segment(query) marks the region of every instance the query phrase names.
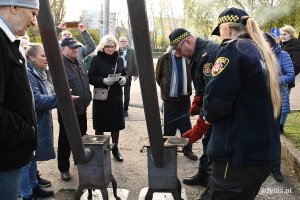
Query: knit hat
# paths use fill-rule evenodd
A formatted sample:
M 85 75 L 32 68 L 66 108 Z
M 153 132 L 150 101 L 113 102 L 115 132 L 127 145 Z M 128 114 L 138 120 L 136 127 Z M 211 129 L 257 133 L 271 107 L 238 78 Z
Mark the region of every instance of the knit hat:
M 218 23 L 217 27 L 213 30 L 212 35 L 220 35 L 219 28 L 219 27 L 222 23 L 231 22 L 246 24 L 246 22 L 249 17 L 249 15 L 244 11 L 244 10 L 232 7 L 225 10 L 219 15 L 218 19 Z M 243 16 L 248 16 L 248 17 L 243 18 L 245 17 Z
M 29 8 L 35 9 L 39 9 L 39 0 L 1 0 L 0 3 L 0 7 L 3 6 L 15 6 Z
M 182 28 L 177 28 L 179 29 L 175 29 L 169 36 L 170 44 L 170 46 L 175 46 L 181 41 L 191 35 L 191 33 L 186 30 Z

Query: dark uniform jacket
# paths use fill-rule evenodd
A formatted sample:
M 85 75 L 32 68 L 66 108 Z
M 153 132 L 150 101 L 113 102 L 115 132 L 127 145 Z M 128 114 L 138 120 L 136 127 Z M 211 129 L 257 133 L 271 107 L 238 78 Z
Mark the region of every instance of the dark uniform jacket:
M 77 60 L 78 59 L 75 60 L 76 64 L 64 56 L 63 55 L 63 60 L 68 80 L 69 86 L 72 90 L 71 94 L 79 97 L 80 98 L 73 101 L 75 109 L 77 115 L 81 115 L 86 113 L 87 108 L 89 105 L 92 97 L 91 94 L 89 87 L 89 82 L 88 75 L 82 63 Z
M 156 81 L 160 87 L 161 89 L 161 98 L 165 101 L 181 101 L 189 99 L 191 94 L 192 94 L 191 81 L 191 69 L 188 63 L 186 63 L 187 83 L 187 91 L 188 95 L 182 95 L 178 97 L 171 97 L 169 96 L 170 92 L 171 79 L 172 75 L 172 64 L 171 53 L 164 53 L 158 60 L 156 68 Z
M 280 160 L 279 154 L 280 144 L 278 129 L 275 122 L 272 103 L 268 83 L 268 79 L 265 65 L 261 55 L 258 49 L 254 43 L 243 34 L 243 38 L 222 42 L 216 61 L 212 70 L 212 78 L 206 88 L 206 95 L 204 99 L 204 109 L 205 119 L 212 124 L 212 132 L 208 147 L 208 151 L 209 159 L 213 161 L 226 161 L 230 162 L 234 165 L 260 165 L 269 166 L 276 163 Z
M 203 97 L 205 89 L 205 87 L 208 82 L 210 78 L 211 73 L 211 69 L 215 61 L 216 57 L 219 47 L 219 45 L 211 41 L 202 39 L 201 38 L 197 38 L 196 43 L 195 50 L 191 59 L 192 63 L 192 71 L 191 69 L 193 83 L 196 91 L 195 95 L 199 95 L 199 96 Z
M 36 124 L 34 112 L 32 92 L 31 91 L 26 71 L 25 60 L 19 50 L 19 39 L 13 42 L 9 39 L 4 31 L 0 27 L 0 171 L 10 170 L 19 168 L 27 164 L 32 158 L 33 152 L 36 148 L 37 144 Z

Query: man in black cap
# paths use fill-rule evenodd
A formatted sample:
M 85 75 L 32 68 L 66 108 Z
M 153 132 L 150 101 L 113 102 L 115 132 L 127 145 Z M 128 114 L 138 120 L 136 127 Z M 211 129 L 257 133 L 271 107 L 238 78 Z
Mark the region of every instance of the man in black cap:
M 76 39 L 71 37 L 66 37 L 61 43 L 61 49 L 63 56 L 63 60 L 71 91 L 72 95 L 79 96 L 79 99 L 73 101 L 77 117 L 78 122 L 82 136 L 86 134 L 87 128 L 87 116 L 86 111 L 89 104 L 91 100 L 91 93 L 89 87 L 89 82 L 87 73 L 81 61 L 78 61 L 77 57 L 79 52 L 79 47 L 82 45 Z M 68 140 L 63 123 L 61 114 L 58 109 L 59 134 L 58 145 L 58 167 L 61 173 L 61 179 L 64 181 L 68 181 L 72 178 L 69 172 L 70 164 L 69 160 L 70 154 L 70 148 Z
M 36 123 L 33 99 L 32 94 L 27 76 L 26 67 L 26 62 L 19 49 L 20 41 L 15 36 L 24 36 L 28 27 L 37 25 L 36 17 L 39 10 L 39 0 L 1 0 L 0 3 L 0 199 L 11 200 L 16 200 L 19 190 L 20 169 L 31 161 L 33 157 L 33 153 L 37 146 L 37 138 Z
M 170 45 L 178 52 L 185 57 L 191 61 L 191 68 L 192 78 L 195 89 L 195 96 L 191 106 L 189 110 L 190 115 L 199 115 L 202 104 L 202 99 L 204 95 L 205 87 L 209 80 L 211 75 L 211 69 L 213 65 L 218 51 L 219 45 L 211 41 L 196 37 L 186 30 L 182 28 L 178 28 L 173 31 L 169 36 L 170 41 Z M 201 117 L 199 117 L 195 126 L 187 132 L 183 134 L 183 137 L 189 137 L 189 144 L 194 143 L 204 135 L 204 137 L 202 141 L 203 145 L 203 154 L 199 160 L 199 170 L 196 175 L 188 178 L 183 178 L 183 183 L 189 185 L 198 185 L 207 186 L 208 180 L 208 175 L 207 170 L 209 165 L 207 155 L 207 146 L 210 136 L 210 129 L 208 129 L 208 126 Z

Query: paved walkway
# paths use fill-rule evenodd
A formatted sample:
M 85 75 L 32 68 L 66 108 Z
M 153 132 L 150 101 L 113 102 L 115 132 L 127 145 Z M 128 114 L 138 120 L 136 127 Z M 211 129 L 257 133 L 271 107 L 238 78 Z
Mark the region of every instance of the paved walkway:
M 148 139 L 144 113 L 142 106 L 142 100 L 138 81 L 132 81 L 131 104 L 129 112 L 129 116 L 126 120 L 126 128 L 122 132 L 120 139 L 120 150 L 124 158 L 124 162 L 120 163 L 112 159 L 112 172 L 118 183 L 118 187 L 129 190 L 128 199 L 131 200 L 137 200 L 141 189 L 148 186 L 148 181 L 146 151 L 141 153 L 140 150 L 142 146 Z M 283 166 L 283 172 L 286 180 L 281 184 L 274 181 L 272 177 L 269 177 L 263 186 L 257 198 L 263 200 L 279 199 L 283 200 L 300 199 L 300 181 L 287 166 Z M 44 178 L 51 180 L 53 184 L 52 189 L 54 189 L 56 193 L 55 199 L 60 200 L 73 199 L 70 197 L 66 197 L 66 192 L 57 192 L 62 189 L 69 190 L 76 189 L 78 185 L 77 168 L 72 161 L 70 172 L 72 175 L 72 180 L 69 182 L 65 182 L 60 179 L 60 174 L 57 168 L 57 164 L 56 160 L 51 160 L 46 162 L 41 162 L 38 164 L 38 168 Z M 198 165 L 198 161 L 192 161 L 188 159 L 180 153 L 178 153 L 178 176 L 180 180 L 188 176 L 194 175 L 197 170 Z M 196 198 L 204 191 L 203 187 L 181 185 L 186 189 L 187 199 L 192 200 Z M 291 100 L 292 108 L 295 109 L 299 109 L 300 89 L 299 76 L 297 79 L 297 87 L 292 90 Z M 54 128 L 55 146 L 57 151 L 58 129 L 56 111 L 53 111 Z M 91 105 L 88 110 L 88 134 L 93 134 L 91 114 Z M 201 155 L 202 151 L 202 144 L 200 140 L 192 147 L 197 155 Z M 93 200 L 102 199 L 98 196 L 94 196 Z M 195 123 L 196 118 L 192 118 L 192 122 Z

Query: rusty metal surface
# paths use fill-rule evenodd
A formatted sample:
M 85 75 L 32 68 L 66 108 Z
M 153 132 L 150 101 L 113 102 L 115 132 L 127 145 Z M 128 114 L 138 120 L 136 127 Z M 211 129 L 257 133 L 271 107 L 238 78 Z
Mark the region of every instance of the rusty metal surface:
M 129 15 L 131 24 L 132 32 L 138 67 L 139 77 L 142 96 L 149 139 L 151 147 L 152 155 L 154 163 L 157 167 L 164 167 L 166 158 L 165 151 L 163 145 L 163 139 L 162 134 L 158 100 L 154 71 L 152 55 L 151 50 L 149 30 L 145 4 L 144 0 L 135 1 L 137 0 L 127 0 Z
M 112 174 L 111 165 L 111 158 L 110 151 L 105 151 L 109 149 L 110 141 L 110 136 L 104 135 L 86 135 L 82 137 L 85 146 L 92 149 L 95 154 L 91 160 L 87 163 L 82 164 L 78 164 L 79 186 L 85 188 L 96 188 L 100 189 L 107 188 L 110 182 Z
M 66 131 L 69 143 L 74 157 L 78 163 L 85 163 L 89 161 L 94 153 L 89 149 L 84 147 L 82 141 L 81 135 L 71 96 L 66 74 L 64 67 L 60 50 L 59 45 L 57 40 L 55 27 L 49 3 L 49 1 L 44 0 L 40 2 L 40 8 L 39 15 L 37 16 L 41 37 L 48 63 L 55 90 L 56 95 L 59 103 L 59 107 L 62 117 Z

